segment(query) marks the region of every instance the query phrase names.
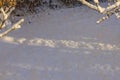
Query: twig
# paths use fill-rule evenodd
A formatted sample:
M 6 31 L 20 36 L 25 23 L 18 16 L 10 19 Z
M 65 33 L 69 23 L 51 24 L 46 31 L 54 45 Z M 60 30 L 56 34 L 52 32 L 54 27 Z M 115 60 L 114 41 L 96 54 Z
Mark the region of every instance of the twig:
M 77 0 L 79 1 L 83 4 L 89 7 L 90 8 L 95 10 L 102 14 L 106 15 L 107 16 L 103 17 L 96 22 L 99 23 L 107 19 L 114 14 L 115 14 L 115 15 L 119 20 L 120 16 L 118 13 L 119 12 L 120 12 L 119 8 L 120 10 L 119 5 L 120 7 L 120 0 L 115 1 L 115 3 L 111 5 L 110 3 L 108 6 L 109 7 L 104 8 L 99 5 L 99 0 L 94 0 L 95 5 L 91 3 L 87 2 L 89 1 L 83 0 Z
M 10 28 L 4 32 L 0 34 L 0 38 L 1 38 L 6 35 L 10 32 L 17 29 L 21 28 L 20 24 L 25 21 L 23 20 L 25 19 L 22 19 L 20 20 L 16 23 Z
M 11 13 L 15 8 L 13 7 L 11 8 L 10 8 L 5 11 L 4 10 L 2 7 L 0 10 L 2 12 L 3 16 L 2 23 L 0 25 L 0 29 L 2 29 L 5 23 L 5 22 L 8 18 Z

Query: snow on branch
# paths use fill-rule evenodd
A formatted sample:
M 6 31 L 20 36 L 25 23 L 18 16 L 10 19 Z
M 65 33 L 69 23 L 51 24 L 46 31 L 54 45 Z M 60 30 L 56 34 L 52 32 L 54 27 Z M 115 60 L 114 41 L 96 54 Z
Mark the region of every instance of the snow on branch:
M 0 30 L 2 31 L 3 28 L 6 27 L 6 22 L 8 19 L 11 13 L 15 8 L 16 7 L 3 8 L 2 6 L 0 9 Z M 23 20 L 25 19 L 22 19 L 17 22 L 12 25 L 14 26 L 12 26 L 8 29 L 1 33 L 0 34 L 0 38 L 4 37 L 6 35 L 10 32 L 17 29 L 21 28 L 20 24 L 25 21 Z
M 102 18 L 100 19 L 95 23 L 99 23 L 107 19 L 114 14 L 119 20 L 120 16 L 119 13 L 120 11 L 120 0 L 116 0 L 113 4 L 109 4 L 109 3 L 108 1 L 108 6 L 105 8 L 100 6 L 99 1 L 100 0 L 93 0 L 94 4 L 91 3 L 85 0 L 77 0 L 79 1 L 83 4 L 94 10 L 98 11 L 100 13 L 106 15 Z

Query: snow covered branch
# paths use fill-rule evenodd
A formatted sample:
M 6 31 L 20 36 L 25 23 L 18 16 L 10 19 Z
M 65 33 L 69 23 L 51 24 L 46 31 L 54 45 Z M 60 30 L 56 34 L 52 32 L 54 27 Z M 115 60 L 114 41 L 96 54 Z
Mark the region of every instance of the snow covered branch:
M 107 4 L 109 5 L 105 8 L 100 6 L 99 1 L 100 0 L 93 0 L 94 2 L 94 4 L 91 3 L 85 0 L 77 0 L 79 1 L 83 4 L 89 7 L 90 8 L 95 10 L 102 14 L 106 15 L 105 16 L 97 21 L 97 23 L 99 23 L 107 19 L 112 15 L 114 14 L 117 18 L 120 18 L 119 14 L 118 14 L 120 11 L 120 7 L 119 9 L 120 5 L 120 0 L 115 1 L 113 4 Z
M 6 23 L 11 13 L 15 8 L 14 7 L 6 8 L 1 7 L 0 10 L 0 30 L 2 31 L 3 28 L 6 27 Z M 19 28 L 20 28 L 20 24 L 25 20 L 23 19 L 20 20 L 8 29 L 1 33 L 0 34 L 0 38 L 1 38 L 6 35 L 10 32 Z
M 1 12 L 1 21 L 0 28 L 1 30 L 4 26 L 6 20 L 7 20 L 11 13 L 15 8 L 14 7 L 10 8 L 8 8 L 4 10 L 2 6 L 0 10 Z

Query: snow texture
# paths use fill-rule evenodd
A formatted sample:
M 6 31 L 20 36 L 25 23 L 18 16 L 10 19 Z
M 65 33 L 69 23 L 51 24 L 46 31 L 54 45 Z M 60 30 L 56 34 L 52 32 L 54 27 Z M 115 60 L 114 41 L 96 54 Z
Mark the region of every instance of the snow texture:
M 12 32 L 5 37 L 1 39 L 0 40 L 0 80 L 114 80 L 119 80 L 120 78 L 120 63 L 119 65 L 120 57 L 120 24 L 120 20 L 117 19 L 113 16 L 108 20 L 100 24 L 96 24 L 96 20 L 103 16 L 94 11 L 84 6 L 81 7 L 71 8 L 67 9 L 53 10 L 48 9 L 44 12 L 42 12 L 38 14 L 36 14 L 25 16 L 25 21 L 22 25 L 22 28 L 16 31 Z

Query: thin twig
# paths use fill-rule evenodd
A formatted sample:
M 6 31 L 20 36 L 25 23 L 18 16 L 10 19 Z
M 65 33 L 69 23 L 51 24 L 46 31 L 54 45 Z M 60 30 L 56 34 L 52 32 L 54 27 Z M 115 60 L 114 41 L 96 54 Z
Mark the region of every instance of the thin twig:
M 21 28 L 20 24 L 25 21 L 23 20 L 25 19 L 22 19 L 20 20 L 16 23 L 10 28 L 4 32 L 0 34 L 0 38 L 1 38 L 9 33 L 14 30 Z

